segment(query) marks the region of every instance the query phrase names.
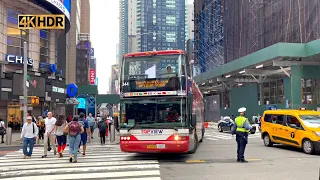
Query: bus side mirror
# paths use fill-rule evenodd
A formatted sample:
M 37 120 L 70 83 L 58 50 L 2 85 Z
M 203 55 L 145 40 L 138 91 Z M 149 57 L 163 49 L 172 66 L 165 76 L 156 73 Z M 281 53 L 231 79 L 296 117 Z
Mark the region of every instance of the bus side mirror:
M 115 116 L 114 119 L 114 125 L 116 130 L 117 130 L 118 132 L 119 128 L 118 116 Z
M 196 127 L 197 122 L 196 115 L 192 115 L 191 124 L 192 127 Z

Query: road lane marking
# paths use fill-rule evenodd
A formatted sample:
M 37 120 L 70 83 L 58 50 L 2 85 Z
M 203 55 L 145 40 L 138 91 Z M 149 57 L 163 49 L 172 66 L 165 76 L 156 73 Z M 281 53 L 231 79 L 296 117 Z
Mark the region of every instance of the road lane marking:
M 205 163 L 207 161 L 203 160 L 188 160 L 184 162 L 188 163 Z

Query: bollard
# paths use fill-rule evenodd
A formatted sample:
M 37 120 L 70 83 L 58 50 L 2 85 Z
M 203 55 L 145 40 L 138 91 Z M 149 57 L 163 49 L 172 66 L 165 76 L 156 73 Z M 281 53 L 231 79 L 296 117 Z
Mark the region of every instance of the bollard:
M 110 141 L 113 142 L 115 141 L 115 128 L 114 124 L 111 124 L 110 133 Z
M 11 145 L 12 141 L 12 128 L 11 127 L 7 127 L 6 130 L 6 145 Z

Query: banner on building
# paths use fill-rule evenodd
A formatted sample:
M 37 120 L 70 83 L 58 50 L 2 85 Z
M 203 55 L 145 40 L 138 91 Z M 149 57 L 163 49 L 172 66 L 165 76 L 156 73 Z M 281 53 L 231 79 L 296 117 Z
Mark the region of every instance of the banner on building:
M 90 69 L 90 83 L 91 85 L 95 85 L 95 70 L 94 69 Z

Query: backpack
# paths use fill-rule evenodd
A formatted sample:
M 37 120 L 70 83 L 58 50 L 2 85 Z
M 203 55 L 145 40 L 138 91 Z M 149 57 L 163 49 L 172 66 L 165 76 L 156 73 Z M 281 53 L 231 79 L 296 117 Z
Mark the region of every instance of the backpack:
M 99 130 L 101 131 L 105 131 L 107 129 L 107 125 L 106 121 L 103 121 L 103 120 L 99 122 Z
M 70 127 L 69 134 L 71 136 L 77 136 L 80 132 L 80 126 L 79 122 L 75 121 L 73 121 L 70 123 Z

